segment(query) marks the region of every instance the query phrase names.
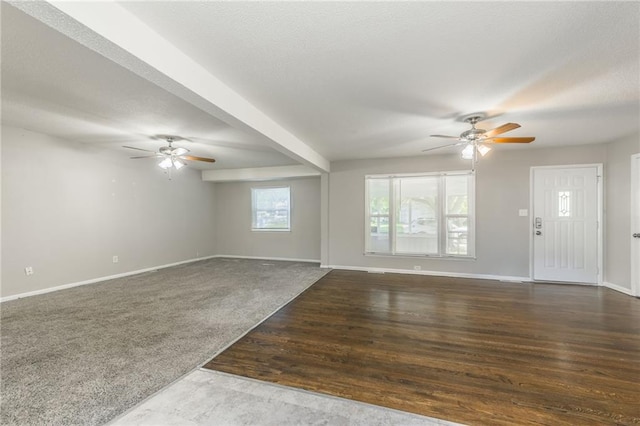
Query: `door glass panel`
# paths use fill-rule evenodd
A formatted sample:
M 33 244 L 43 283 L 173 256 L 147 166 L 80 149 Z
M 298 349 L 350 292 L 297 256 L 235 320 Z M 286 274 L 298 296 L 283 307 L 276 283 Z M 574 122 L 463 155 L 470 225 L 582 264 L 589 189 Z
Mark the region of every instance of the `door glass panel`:
M 558 191 L 558 217 L 571 217 L 571 191 Z

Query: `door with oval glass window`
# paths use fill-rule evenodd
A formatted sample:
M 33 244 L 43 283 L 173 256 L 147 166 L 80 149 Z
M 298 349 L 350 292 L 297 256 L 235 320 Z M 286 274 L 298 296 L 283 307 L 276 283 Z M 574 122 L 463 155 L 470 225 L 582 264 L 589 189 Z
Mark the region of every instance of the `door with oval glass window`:
M 586 165 L 584 166 L 540 167 L 532 168 L 533 219 L 532 226 L 533 250 L 532 273 L 534 280 L 590 284 L 599 284 L 599 236 L 598 232 L 599 213 L 598 178 L 601 165 Z

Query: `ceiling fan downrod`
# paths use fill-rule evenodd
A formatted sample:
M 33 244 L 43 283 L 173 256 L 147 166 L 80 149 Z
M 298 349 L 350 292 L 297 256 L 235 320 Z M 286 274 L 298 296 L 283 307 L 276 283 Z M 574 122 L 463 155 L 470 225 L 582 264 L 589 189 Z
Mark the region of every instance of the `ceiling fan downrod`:
M 475 141 L 481 138 L 481 137 L 487 131 L 483 129 L 479 129 L 474 126 L 484 117 L 478 116 L 472 116 L 465 118 L 465 122 L 471 124 L 472 128 L 464 132 L 460 136 L 460 138 L 465 139 L 471 141 Z

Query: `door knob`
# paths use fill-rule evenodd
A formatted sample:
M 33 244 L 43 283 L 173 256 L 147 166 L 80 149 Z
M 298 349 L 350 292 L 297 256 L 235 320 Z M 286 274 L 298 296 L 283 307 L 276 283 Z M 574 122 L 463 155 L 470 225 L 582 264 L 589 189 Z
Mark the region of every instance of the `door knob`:
M 540 235 L 542 235 L 542 232 L 538 230 L 538 231 L 535 232 L 535 234 L 539 236 Z

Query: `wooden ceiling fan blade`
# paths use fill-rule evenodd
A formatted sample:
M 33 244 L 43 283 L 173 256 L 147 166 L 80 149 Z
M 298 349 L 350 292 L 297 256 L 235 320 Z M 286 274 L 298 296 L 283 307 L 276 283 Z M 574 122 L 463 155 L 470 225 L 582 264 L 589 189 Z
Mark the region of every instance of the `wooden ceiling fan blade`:
M 460 137 L 458 136 L 439 135 L 430 135 L 430 137 L 444 138 L 455 139 L 460 139 Z
M 152 151 L 150 150 L 144 149 L 128 146 L 122 146 L 125 148 L 137 150 L 143 151 L 147 152 L 156 153 L 156 151 Z
M 451 147 L 461 145 L 467 142 L 459 142 L 457 143 L 449 144 L 431 148 L 426 149 L 422 150 L 422 152 L 426 152 L 443 148 Z
M 505 138 L 493 138 L 489 141 L 486 142 L 497 143 L 529 143 L 534 141 L 536 137 L 507 137 Z
M 202 157 L 195 156 L 189 155 L 184 155 L 179 157 L 181 159 L 193 161 L 201 161 L 206 162 L 213 163 L 217 160 L 214 159 Z
M 487 131 L 483 134 L 484 139 L 485 138 L 491 138 L 495 136 L 521 127 L 519 124 L 515 123 L 508 123 Z

